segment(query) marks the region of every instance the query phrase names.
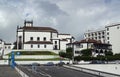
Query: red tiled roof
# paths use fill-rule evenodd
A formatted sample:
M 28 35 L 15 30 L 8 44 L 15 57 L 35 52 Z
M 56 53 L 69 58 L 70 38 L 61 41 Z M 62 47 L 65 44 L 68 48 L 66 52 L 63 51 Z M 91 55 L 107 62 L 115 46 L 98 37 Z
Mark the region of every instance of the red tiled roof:
M 67 34 L 59 33 L 59 35 L 69 35 L 71 34 Z
M 73 43 L 71 44 L 75 44 L 86 43 L 101 43 L 101 41 L 93 40 L 94 39 L 90 39 L 86 40 L 88 39 L 84 39 L 80 41 L 76 41 Z M 72 43 L 67 43 L 70 44 Z
M 26 31 L 38 31 L 45 32 L 43 31 L 48 32 L 56 32 L 57 34 L 57 30 L 50 27 L 27 27 L 23 26 L 25 27 L 21 27 L 18 29 L 22 29 Z
M 59 41 L 67 41 L 67 39 L 62 39 Z
M 23 43 L 25 44 L 54 44 L 52 42 L 48 41 L 29 41 L 27 42 Z
M 79 42 L 81 43 L 101 43 L 101 41 L 99 41 L 91 39 L 84 39 Z

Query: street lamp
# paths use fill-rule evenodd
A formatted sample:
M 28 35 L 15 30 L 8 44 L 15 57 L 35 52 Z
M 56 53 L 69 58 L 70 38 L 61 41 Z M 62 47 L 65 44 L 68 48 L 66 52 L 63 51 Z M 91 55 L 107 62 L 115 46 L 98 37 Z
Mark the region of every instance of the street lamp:
M 72 53 L 73 51 L 72 58 L 72 63 L 74 63 L 74 43 L 72 43 Z

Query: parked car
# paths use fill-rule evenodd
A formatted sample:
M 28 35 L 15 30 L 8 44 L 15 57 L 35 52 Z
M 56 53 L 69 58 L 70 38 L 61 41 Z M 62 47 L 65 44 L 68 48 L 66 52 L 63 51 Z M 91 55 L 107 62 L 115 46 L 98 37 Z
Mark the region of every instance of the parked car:
M 61 66 L 62 66 L 66 63 L 63 62 L 60 62 L 56 65 Z
M 30 65 L 35 66 L 40 66 L 40 64 L 38 63 L 33 63 Z
M 93 60 L 89 63 L 92 64 L 105 64 L 105 61 L 97 60 Z
M 49 63 L 43 65 L 47 66 L 54 66 L 54 63 L 52 62 L 47 62 Z

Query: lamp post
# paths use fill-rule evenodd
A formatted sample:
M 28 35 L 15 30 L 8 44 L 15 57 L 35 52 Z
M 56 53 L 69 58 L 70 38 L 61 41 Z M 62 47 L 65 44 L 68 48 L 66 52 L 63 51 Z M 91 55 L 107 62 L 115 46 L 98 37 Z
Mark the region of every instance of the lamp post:
M 74 63 L 74 43 L 72 43 L 72 53 L 73 51 L 72 58 L 72 63 Z

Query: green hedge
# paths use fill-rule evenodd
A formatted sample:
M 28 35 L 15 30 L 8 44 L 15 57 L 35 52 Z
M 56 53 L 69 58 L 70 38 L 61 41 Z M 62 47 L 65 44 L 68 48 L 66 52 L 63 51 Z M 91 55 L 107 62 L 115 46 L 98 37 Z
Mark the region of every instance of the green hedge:
M 14 52 L 16 56 L 18 52 L 20 52 L 20 55 L 59 55 L 50 51 L 15 51 L 16 52 Z M 8 55 L 12 54 L 10 53 L 8 54 L 6 55 Z
M 87 56 L 77 56 L 73 59 L 78 61 L 82 60 L 86 61 L 95 60 L 106 60 L 111 61 L 116 60 L 120 60 L 120 56 L 112 55 L 114 56 L 99 56 L 95 57 Z

